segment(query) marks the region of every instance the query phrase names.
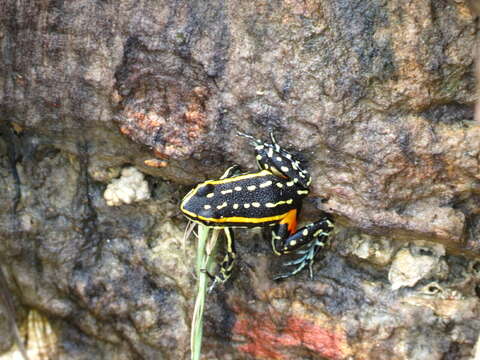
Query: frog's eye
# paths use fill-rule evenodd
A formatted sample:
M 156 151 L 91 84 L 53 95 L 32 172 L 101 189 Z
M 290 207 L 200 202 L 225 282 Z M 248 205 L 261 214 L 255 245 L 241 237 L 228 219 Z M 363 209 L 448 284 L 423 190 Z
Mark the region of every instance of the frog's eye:
M 197 189 L 196 194 L 196 195 L 201 197 L 205 196 L 210 193 L 214 190 L 214 185 L 210 184 L 205 184 Z

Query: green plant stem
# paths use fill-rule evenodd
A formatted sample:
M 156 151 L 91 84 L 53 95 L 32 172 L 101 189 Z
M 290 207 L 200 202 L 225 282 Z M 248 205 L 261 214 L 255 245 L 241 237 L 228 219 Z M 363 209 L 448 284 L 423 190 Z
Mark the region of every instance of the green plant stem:
M 198 239 L 197 248 L 196 271 L 198 282 L 198 288 L 192 321 L 191 334 L 191 360 L 200 360 L 203 331 L 203 315 L 205 302 L 209 279 L 208 274 L 214 264 L 216 244 L 219 232 L 219 230 L 213 230 L 209 240 L 208 237 L 210 229 L 207 227 L 202 225 L 198 225 Z

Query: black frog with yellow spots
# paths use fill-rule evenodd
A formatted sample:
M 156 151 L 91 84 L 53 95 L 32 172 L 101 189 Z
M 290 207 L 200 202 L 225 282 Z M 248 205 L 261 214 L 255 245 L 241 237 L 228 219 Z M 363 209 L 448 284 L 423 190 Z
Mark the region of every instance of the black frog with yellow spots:
M 233 244 L 233 239 L 229 228 L 240 227 L 254 227 L 273 226 L 272 235 L 272 250 L 278 255 L 294 252 L 301 256 L 285 264 L 289 266 L 295 266 L 294 270 L 276 277 L 277 279 L 291 276 L 297 273 L 307 265 L 311 268 L 315 255 L 324 244 L 333 229 L 333 223 L 328 216 L 297 230 L 297 216 L 301 208 L 303 198 L 308 195 L 311 178 L 308 172 L 302 168 L 300 162 L 290 153 L 279 146 L 271 134 L 271 143 L 265 143 L 248 135 L 239 133 L 249 139 L 254 146 L 257 163 L 259 168 L 258 172 L 241 174 L 237 165 L 229 168 L 220 179 L 206 181 L 198 185 L 185 196 L 181 204 L 181 211 L 191 220 L 210 227 L 227 229 L 227 252 L 216 280 L 223 282 L 229 277 L 236 257 Z

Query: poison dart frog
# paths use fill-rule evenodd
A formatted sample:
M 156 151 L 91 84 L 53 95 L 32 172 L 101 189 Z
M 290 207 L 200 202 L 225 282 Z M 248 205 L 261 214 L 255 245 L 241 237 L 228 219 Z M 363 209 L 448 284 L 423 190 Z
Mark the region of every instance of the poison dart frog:
M 282 148 L 271 133 L 271 143 L 266 143 L 246 134 L 238 133 L 249 139 L 255 150 L 258 172 L 241 173 L 238 166 L 231 166 L 219 180 L 208 180 L 199 184 L 186 195 L 181 204 L 181 211 L 192 221 L 214 228 L 224 228 L 226 235 L 226 254 L 213 283 L 224 282 L 230 277 L 236 256 L 231 228 L 273 227 L 271 243 L 273 252 L 278 255 L 292 253 L 296 255 L 295 259 L 285 263 L 286 266 L 294 266 L 293 270 L 275 277 L 275 279 L 287 278 L 299 272 L 308 265 L 312 277 L 312 266 L 315 255 L 324 246 L 333 228 L 332 219 L 326 214 L 321 219 L 302 228 L 297 231 L 297 218 L 302 206 L 302 200 L 309 194 L 310 174 L 304 169 L 294 155 Z

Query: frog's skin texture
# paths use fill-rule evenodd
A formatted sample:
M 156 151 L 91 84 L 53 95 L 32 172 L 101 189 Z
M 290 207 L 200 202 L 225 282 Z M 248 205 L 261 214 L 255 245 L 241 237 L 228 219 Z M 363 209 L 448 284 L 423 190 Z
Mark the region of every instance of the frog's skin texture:
M 192 221 L 211 227 L 225 229 L 227 240 L 227 253 L 221 265 L 219 273 L 216 277 L 216 282 L 223 282 L 230 276 L 236 256 L 233 241 L 233 234 L 230 228 L 239 227 L 250 228 L 254 227 L 273 226 L 272 237 L 272 249 L 277 256 L 292 252 L 301 256 L 285 264 L 289 266 L 296 266 L 293 270 L 276 278 L 285 278 L 296 274 L 307 265 L 311 268 L 316 253 L 325 243 L 333 229 L 333 223 L 329 217 L 325 216 L 318 221 L 297 230 L 297 216 L 301 209 L 303 198 L 308 195 L 311 178 L 308 172 L 302 168 L 300 162 L 290 153 L 279 146 L 271 134 L 272 143 L 265 143 L 245 134 L 239 134 L 250 139 L 255 148 L 256 159 L 259 168 L 258 172 L 240 174 L 238 166 L 228 168 L 220 179 L 206 181 L 198 185 L 185 196 L 181 204 L 181 211 Z

